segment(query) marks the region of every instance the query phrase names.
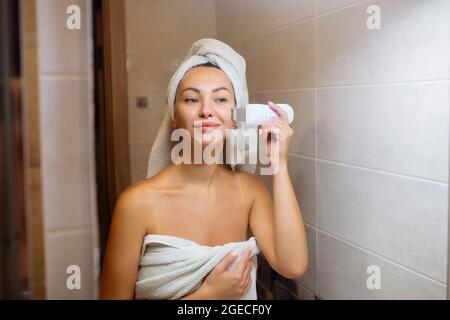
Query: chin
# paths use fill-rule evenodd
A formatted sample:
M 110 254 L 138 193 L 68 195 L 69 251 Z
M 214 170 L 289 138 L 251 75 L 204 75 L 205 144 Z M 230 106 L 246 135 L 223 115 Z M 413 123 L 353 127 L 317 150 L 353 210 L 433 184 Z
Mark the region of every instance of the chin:
M 214 138 L 213 136 L 207 137 L 203 136 L 201 140 L 201 142 L 199 139 L 195 139 L 195 142 L 202 145 L 204 147 L 205 147 L 213 143 L 213 144 L 220 143 L 220 141 L 225 141 L 222 139 L 218 140 L 214 140 Z

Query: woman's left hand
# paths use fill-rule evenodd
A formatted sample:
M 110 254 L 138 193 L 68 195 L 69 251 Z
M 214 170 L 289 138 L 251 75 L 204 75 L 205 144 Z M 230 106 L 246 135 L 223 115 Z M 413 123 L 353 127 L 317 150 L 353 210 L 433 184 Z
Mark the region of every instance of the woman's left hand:
M 286 165 L 287 167 L 289 145 L 294 131 L 290 126 L 288 121 L 286 112 L 280 107 L 274 103 L 269 101 L 268 104 L 271 109 L 276 112 L 278 116 L 268 120 L 261 124 L 261 128 L 265 129 L 262 136 L 267 142 L 268 155 L 270 159 L 272 164 L 276 163 L 277 161 L 280 166 Z M 278 144 L 278 151 L 277 153 L 277 148 L 274 148 L 273 143 Z M 272 138 L 274 140 L 272 143 Z M 271 138 L 271 134 L 273 137 Z

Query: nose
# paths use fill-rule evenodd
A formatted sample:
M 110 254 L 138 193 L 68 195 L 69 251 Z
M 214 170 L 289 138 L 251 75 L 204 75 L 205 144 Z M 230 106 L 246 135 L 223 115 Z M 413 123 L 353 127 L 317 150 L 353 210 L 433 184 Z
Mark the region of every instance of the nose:
M 205 117 L 205 118 L 209 117 L 213 115 L 213 111 L 212 107 L 211 107 L 209 102 L 204 101 L 201 105 L 201 107 L 199 111 L 199 116 L 201 117 Z

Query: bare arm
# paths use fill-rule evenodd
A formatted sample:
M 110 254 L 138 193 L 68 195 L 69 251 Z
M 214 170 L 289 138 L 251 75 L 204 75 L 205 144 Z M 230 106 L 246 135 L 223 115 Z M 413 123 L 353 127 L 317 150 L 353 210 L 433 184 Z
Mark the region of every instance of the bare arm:
M 279 173 L 273 176 L 273 201 L 264 183 L 256 176 L 251 177 L 251 186 L 247 190 L 254 190 L 254 200 L 250 215 L 250 227 L 264 256 L 273 269 L 282 275 L 287 278 L 296 278 L 304 274 L 307 268 L 308 260 L 308 252 L 305 231 L 302 216 L 299 208 L 297 202 L 287 170 L 280 168 Z
M 286 266 L 290 266 L 293 274 L 299 276 L 306 272 L 308 261 L 308 252 L 306 234 L 302 216 L 291 181 L 286 164 L 281 166 L 277 174 L 272 176 L 274 209 L 275 213 L 275 240 L 274 242 L 278 263 Z
M 132 190 L 125 190 L 120 196 L 116 204 L 111 224 L 100 283 L 100 299 L 134 299 L 135 284 L 139 265 L 139 260 L 142 243 L 146 230 L 140 211 L 140 201 L 139 194 Z
M 289 144 L 294 132 L 289 125 L 286 112 L 276 104 L 268 102 L 272 110 L 276 112 L 279 116 L 262 123 L 263 137 L 268 143 L 267 151 L 271 162 L 275 170 L 272 175 L 273 191 L 273 202 L 265 186 L 257 176 L 253 176 L 253 187 L 248 190 L 256 190 L 250 217 L 250 227 L 261 246 L 261 250 L 269 263 L 274 269 L 287 278 L 295 278 L 301 276 L 306 271 L 308 263 L 308 253 L 306 235 L 302 216 L 293 188 L 288 171 L 288 154 Z M 269 138 L 269 134 L 275 137 L 275 139 Z

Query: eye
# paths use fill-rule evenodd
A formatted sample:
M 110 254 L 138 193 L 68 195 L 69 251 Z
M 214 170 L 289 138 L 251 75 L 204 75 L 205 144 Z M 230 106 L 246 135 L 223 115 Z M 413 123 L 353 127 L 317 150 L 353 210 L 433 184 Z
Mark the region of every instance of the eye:
M 192 102 L 193 103 L 198 102 L 198 99 L 192 98 L 188 98 L 184 100 L 186 104 L 187 103 L 191 103 Z
M 220 103 L 226 103 L 228 101 L 227 98 L 221 98 L 217 99 Z

